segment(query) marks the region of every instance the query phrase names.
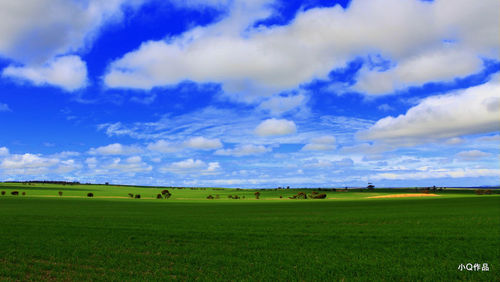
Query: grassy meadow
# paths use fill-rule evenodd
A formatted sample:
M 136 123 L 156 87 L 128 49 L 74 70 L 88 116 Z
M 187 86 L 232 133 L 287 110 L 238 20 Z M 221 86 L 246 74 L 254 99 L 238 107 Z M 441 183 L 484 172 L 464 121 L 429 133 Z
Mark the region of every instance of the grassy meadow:
M 500 281 L 500 194 L 476 195 L 473 190 L 451 189 L 434 193 L 439 196 L 379 198 L 370 197 L 412 194 L 422 194 L 414 189 L 377 189 L 373 191 L 352 190 L 326 191 L 327 198 L 300 200 L 287 198 L 301 191 L 310 194 L 311 190 L 261 190 L 260 200 L 255 199 L 255 190 L 244 190 L 213 188 L 195 189 L 168 189 L 173 195 L 168 199 L 155 199 L 163 188 L 102 185 L 73 185 L 0 183 L 0 191 L 6 192 L 0 199 L 0 280 L 239 280 L 248 281 L 295 280 L 314 281 L 357 280 L 496 281 Z M 458 265 L 469 263 L 488 263 L 489 271 L 458 271 Z M 141 199 L 130 199 L 127 193 L 141 194 Z M 207 195 L 219 195 L 219 199 L 207 200 Z M 230 199 L 227 195 L 238 195 L 241 199 Z M 11 191 L 20 191 L 18 196 L 11 195 Z M 85 196 L 90 192 L 94 194 L 93 199 Z

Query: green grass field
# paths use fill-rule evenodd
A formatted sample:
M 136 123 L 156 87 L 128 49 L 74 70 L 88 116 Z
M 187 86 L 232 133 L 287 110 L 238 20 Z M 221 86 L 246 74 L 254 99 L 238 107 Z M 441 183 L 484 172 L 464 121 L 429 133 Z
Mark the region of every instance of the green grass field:
M 384 189 L 373 191 L 326 192 L 328 199 L 291 200 L 287 198 L 300 190 L 284 190 L 262 191 L 259 201 L 252 195 L 256 190 L 215 189 L 169 189 L 173 196 L 169 199 L 154 199 L 162 188 L 149 188 L 97 185 L 30 185 L 1 183 L 0 191 L 6 191 L 6 195 L 0 197 L 0 280 L 206 280 L 245 280 L 250 281 L 293 280 L 317 281 L 356 280 L 496 281 L 500 281 L 500 194 L 477 195 L 471 190 L 448 190 L 436 193 L 440 196 L 407 198 L 368 198 L 374 196 L 418 193 L 411 189 Z M 488 263 L 489 271 L 458 271 L 458 265 L 469 263 Z M 141 199 L 128 199 L 128 193 L 141 194 Z M 235 194 L 246 198 L 236 200 L 226 197 Z M 16 190 L 27 195 L 11 196 L 10 192 Z M 220 199 L 206 200 L 207 195 L 219 195 Z M 88 192 L 94 193 L 94 198 L 86 198 Z

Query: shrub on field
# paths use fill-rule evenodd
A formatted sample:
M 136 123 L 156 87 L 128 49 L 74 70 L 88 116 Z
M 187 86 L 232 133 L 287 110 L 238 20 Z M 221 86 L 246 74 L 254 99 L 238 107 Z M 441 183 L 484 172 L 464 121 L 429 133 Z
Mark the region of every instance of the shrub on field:
M 212 200 L 213 199 L 215 198 L 211 195 L 208 195 L 207 198 L 208 199 Z
M 256 191 L 258 192 L 255 192 L 254 194 L 257 200 L 258 199 L 260 198 L 260 192 Z
M 163 198 L 162 194 L 157 194 L 156 198 L 159 199 L 163 199 Z
M 297 194 L 297 198 L 302 199 L 307 199 L 307 196 L 305 192 L 300 192 Z
M 475 192 L 477 195 L 481 195 L 484 194 L 484 190 L 480 189 L 476 189 Z
M 234 199 L 238 199 L 241 198 L 237 195 L 234 195 L 233 198 Z
M 92 197 L 95 195 L 93 193 L 89 193 L 88 192 L 87 197 Z
M 24 197 L 26 194 L 26 192 L 23 191 L 22 194 Z
M 5 195 L 7 193 L 5 191 L 1 191 L 1 195 Z
M 492 190 L 488 189 L 489 190 L 485 190 L 484 193 L 485 194 L 489 195 L 492 194 Z
M 12 190 L 11 195 L 17 195 L 15 196 L 19 195 L 19 192 L 17 191 L 13 191 Z
M 228 195 L 228 198 L 232 199 L 232 195 Z
M 161 193 L 165 199 L 167 199 L 171 197 L 171 194 L 168 190 L 164 189 L 166 190 L 162 190 Z
M 242 199 L 245 199 L 245 196 L 242 196 Z
M 63 194 L 62 190 L 61 192 L 60 190 L 58 193 L 59 196 L 62 196 Z
M 321 194 L 316 195 L 312 198 L 317 199 L 325 199 L 327 195 L 323 193 Z
M 128 193 L 128 195 L 131 199 L 132 198 L 135 196 L 131 193 Z
M 279 197 L 280 199 L 284 197 L 282 196 L 281 194 Z
M 134 198 L 136 199 L 140 199 L 141 197 L 141 195 L 140 194 L 136 194 Z

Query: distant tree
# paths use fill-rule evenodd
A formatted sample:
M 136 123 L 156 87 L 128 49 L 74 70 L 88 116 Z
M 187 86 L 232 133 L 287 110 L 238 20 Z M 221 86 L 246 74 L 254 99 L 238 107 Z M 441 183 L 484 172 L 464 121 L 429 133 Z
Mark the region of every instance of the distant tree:
M 375 186 L 371 183 L 368 183 L 367 189 L 370 190 L 374 190 Z
M 87 197 L 92 197 L 95 195 L 93 193 L 89 193 L 88 192 Z
M 12 190 L 11 195 L 17 195 L 15 196 L 19 195 L 19 192 L 17 191 L 13 191 Z
M 213 199 L 215 198 L 211 195 L 208 195 L 207 198 L 208 199 L 212 200 Z
M 59 196 L 62 196 L 63 194 L 62 190 L 61 192 L 60 190 L 58 193 Z
M 131 198 L 135 197 L 134 196 L 134 194 L 130 193 L 128 193 L 128 196 Z
M 105 182 L 105 185 L 109 185 L 109 182 Z
M 165 199 L 167 199 L 171 197 L 171 193 L 167 190 L 165 189 L 161 191 L 161 193 Z
M 159 199 L 163 199 L 163 198 L 162 194 L 157 194 L 157 197 L 155 198 Z
M 254 194 L 257 200 L 258 199 L 260 198 L 260 192 L 256 191 L 258 192 L 255 192 Z
M 5 191 L 1 191 L 1 194 L 2 196 L 6 194 L 6 192 Z
M 141 195 L 140 194 L 136 194 L 134 198 L 136 199 L 140 199 L 141 197 Z
M 24 197 L 26 194 L 26 192 L 23 191 L 22 194 Z

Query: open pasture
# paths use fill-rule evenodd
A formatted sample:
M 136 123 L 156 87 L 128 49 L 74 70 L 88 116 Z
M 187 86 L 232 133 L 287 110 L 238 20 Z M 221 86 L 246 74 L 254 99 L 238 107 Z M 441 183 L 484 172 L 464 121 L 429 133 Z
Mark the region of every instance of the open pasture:
M 0 279 L 15 280 L 172 280 L 304 280 L 308 281 L 343 280 L 415 280 L 450 281 L 455 280 L 498 281 L 500 261 L 500 198 L 499 194 L 479 195 L 467 190 L 450 190 L 439 192 L 437 196 L 425 197 L 368 198 L 375 196 L 417 193 L 413 189 L 335 192 L 327 191 L 327 199 L 288 200 L 299 189 L 262 191 L 259 201 L 255 199 L 254 190 L 216 189 L 168 189 L 173 194 L 169 200 L 154 198 L 163 189 L 104 185 L 30 185 L 0 184 L 0 191 L 7 191 L 6 195 L 0 197 Z M 489 271 L 458 271 L 458 265 L 469 263 L 488 263 Z M 127 193 L 142 194 L 141 199 L 129 199 Z M 206 200 L 208 194 L 219 195 L 220 199 Z M 226 197 L 235 194 L 246 197 L 236 200 Z M 11 196 L 10 192 L 16 190 L 27 195 Z M 84 196 L 89 192 L 95 193 L 93 199 Z M 63 191 L 63 197 L 58 196 L 58 191 Z

